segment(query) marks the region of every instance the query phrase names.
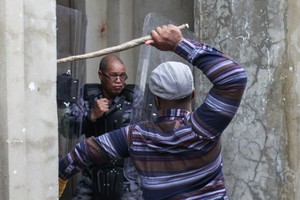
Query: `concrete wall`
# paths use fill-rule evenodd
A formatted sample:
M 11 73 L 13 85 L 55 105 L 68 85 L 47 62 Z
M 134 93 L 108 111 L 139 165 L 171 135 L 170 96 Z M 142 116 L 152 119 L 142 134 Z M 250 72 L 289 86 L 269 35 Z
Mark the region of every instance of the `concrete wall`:
M 162 1 L 158 0 L 128 0 L 124 1 L 116 0 L 102 0 L 100 1 L 86 1 L 86 9 L 85 11 L 88 19 L 87 34 L 86 52 L 93 52 L 108 47 L 114 46 L 142 36 L 144 17 L 150 12 L 157 12 L 165 16 L 178 23 L 178 24 L 189 23 L 193 31 L 193 1 L 179 0 L 166 0 Z M 126 83 L 134 83 L 135 81 L 138 58 L 138 53 L 139 49 L 137 46 L 136 48 L 127 50 L 116 54 L 122 58 L 126 66 L 129 77 Z M 97 76 L 98 67 L 101 57 L 100 58 L 87 59 L 86 75 L 87 73 L 87 82 L 91 83 L 95 82 L 99 82 L 98 75 Z
M 300 199 L 300 190 L 299 192 L 300 184 L 300 149 L 299 145 L 300 141 L 300 134 L 299 136 L 300 128 L 300 83 L 299 79 L 300 67 L 300 28 L 299 23 L 297 19 L 300 15 L 299 11 L 300 7 L 300 2 L 296 0 L 288 0 L 286 10 L 286 41 L 287 49 L 285 70 L 286 79 L 285 86 L 284 84 L 285 89 L 283 92 L 286 100 L 285 107 L 284 106 L 286 121 L 286 131 L 285 133 L 287 138 L 286 149 L 287 169 L 289 173 L 287 174 L 285 187 L 288 197 L 296 199 Z
M 217 47 L 228 53 L 242 64 L 247 70 L 249 77 L 248 87 L 241 106 L 232 124 L 228 127 L 223 136 L 223 147 L 224 171 L 226 179 L 226 185 L 231 199 L 247 200 L 270 199 L 300 199 L 300 194 L 298 189 L 300 180 L 299 167 L 300 148 L 299 125 L 300 108 L 299 103 L 299 60 L 299 25 L 297 21 L 299 17 L 299 1 L 295 0 L 284 1 L 280 0 L 259 1 L 255 0 L 246 1 L 242 0 L 234 1 L 212 0 L 195 0 L 195 31 L 201 41 Z M 202 86 L 197 88 L 201 94 L 207 86 L 207 81 L 200 78 Z
M 0 125 L 0 199 L 7 200 L 27 200 L 57 199 L 58 190 L 57 171 L 58 139 L 57 129 L 56 96 L 56 28 L 55 1 L 44 0 L 38 1 L 31 0 L 17 1 L 1 0 L 0 5 L 0 90 L 0 110 L 1 114 Z

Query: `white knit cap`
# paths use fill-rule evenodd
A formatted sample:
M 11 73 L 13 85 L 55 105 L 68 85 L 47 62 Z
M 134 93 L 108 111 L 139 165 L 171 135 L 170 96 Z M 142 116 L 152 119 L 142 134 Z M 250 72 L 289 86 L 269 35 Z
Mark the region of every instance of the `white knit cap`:
M 169 61 L 170 62 L 165 62 L 156 67 L 152 72 L 150 76 L 149 85 L 150 91 L 155 95 L 164 99 L 169 100 L 175 100 L 183 98 L 191 94 L 194 89 L 194 85 L 193 76 L 189 66 L 179 62 Z

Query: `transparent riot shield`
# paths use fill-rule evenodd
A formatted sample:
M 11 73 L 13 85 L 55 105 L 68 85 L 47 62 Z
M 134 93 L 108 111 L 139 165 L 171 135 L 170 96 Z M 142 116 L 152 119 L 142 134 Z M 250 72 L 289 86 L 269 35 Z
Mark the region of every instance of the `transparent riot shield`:
M 79 141 L 83 139 L 81 132 L 82 120 L 84 114 L 81 90 L 82 86 L 85 81 L 85 61 L 74 61 L 74 62 L 58 64 L 57 69 L 57 107 L 58 121 L 59 143 L 59 158 L 63 156 L 73 148 Z M 73 55 L 81 54 L 85 52 L 85 42 L 86 24 L 87 24 L 85 15 L 80 11 L 63 6 L 57 5 L 56 16 L 57 14 L 57 59 Z M 68 185 L 61 199 L 70 199 L 79 177 L 79 174 L 71 180 L 71 184 Z
M 172 52 L 166 52 L 160 51 L 155 48 L 150 46 L 142 45 L 140 48 L 138 65 L 136 74 L 137 74 L 136 78 L 135 97 L 132 119 L 131 119 L 133 123 L 143 120 L 148 120 L 156 118 L 156 109 L 154 104 L 154 100 L 148 88 L 148 80 L 149 76 L 153 69 L 163 62 L 170 61 L 179 61 L 184 63 L 192 67 L 192 65 L 180 57 L 176 54 Z M 174 22 L 159 14 L 155 13 L 149 13 L 145 18 L 144 22 L 143 31 L 143 36 L 149 35 L 152 30 L 159 26 L 167 24 L 181 25 Z M 183 33 L 184 37 L 192 39 L 194 38 L 194 34 L 188 30 L 184 30 Z
M 134 94 L 133 113 L 131 119 L 131 123 L 134 123 L 145 120 L 152 120 L 156 118 L 157 111 L 155 105 L 153 96 L 149 90 L 148 85 L 148 80 L 152 70 L 160 64 L 167 61 L 175 61 L 182 62 L 186 64 L 192 68 L 192 65 L 173 52 L 166 52 L 160 51 L 155 48 L 151 46 L 142 45 L 140 48 L 138 64 L 137 70 L 136 83 Z M 144 22 L 143 31 L 142 35 L 144 36 L 149 35 L 152 30 L 159 26 L 168 24 L 181 25 L 176 23 L 157 13 L 150 13 L 145 17 Z M 124 171 L 126 178 L 132 181 L 138 180 L 138 176 L 130 160 L 131 159 L 126 159 L 125 164 L 125 171 Z M 194 39 L 194 33 L 188 30 L 182 31 L 184 37 L 187 38 Z

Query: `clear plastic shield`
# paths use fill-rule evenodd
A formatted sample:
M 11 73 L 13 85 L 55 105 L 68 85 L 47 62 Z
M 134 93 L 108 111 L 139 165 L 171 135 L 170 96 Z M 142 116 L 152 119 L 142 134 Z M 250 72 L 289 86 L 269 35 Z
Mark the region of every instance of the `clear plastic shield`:
M 73 62 L 58 64 L 57 69 L 57 110 L 58 120 L 59 142 L 59 157 L 62 157 L 74 147 L 76 143 L 83 139 L 81 136 L 82 128 L 81 129 L 82 119 L 84 112 L 82 108 L 82 96 L 80 91 L 85 80 L 85 61 L 75 61 Z M 87 21 L 85 15 L 81 12 L 77 10 L 58 5 L 56 11 L 57 19 L 57 59 L 73 55 L 81 54 L 85 52 L 85 37 Z M 76 175 L 71 181 L 72 184 L 68 184 L 64 193 L 61 199 L 71 199 L 71 195 L 73 192 L 74 186 L 77 182 L 79 175 Z
M 148 88 L 148 81 L 150 74 L 155 67 L 164 62 L 169 61 L 179 61 L 189 65 L 192 69 L 192 65 L 173 52 L 168 52 L 160 51 L 155 48 L 150 46 L 142 45 L 140 48 L 138 65 L 137 70 L 134 104 L 133 109 L 133 113 L 131 121 L 134 123 L 142 120 L 146 120 L 155 119 L 156 115 L 156 109 L 154 103 L 154 99 L 151 93 Z M 182 24 L 177 24 L 169 19 L 157 13 L 149 13 L 145 18 L 144 22 L 143 31 L 143 36 L 149 35 L 152 30 L 159 26 L 169 24 L 173 24 L 178 26 Z M 182 32 L 184 37 L 187 38 L 194 39 L 194 33 L 188 30 L 183 30 Z
M 131 117 L 131 123 L 134 123 L 145 120 L 153 120 L 156 118 L 157 112 L 155 105 L 153 96 L 149 89 L 148 84 L 148 80 L 152 70 L 160 64 L 167 61 L 175 61 L 182 62 L 186 64 L 192 68 L 192 65 L 173 52 L 168 52 L 160 51 L 155 48 L 151 46 L 142 45 L 140 48 L 138 65 L 136 75 L 136 83 L 134 94 L 134 98 L 133 113 Z M 151 31 L 159 26 L 168 24 L 181 25 L 176 23 L 157 13 L 150 13 L 145 17 L 142 36 L 149 35 Z M 132 181 L 138 180 L 138 175 L 130 159 L 125 159 L 125 174 L 126 178 Z M 194 39 L 194 33 L 188 30 L 182 31 L 184 37 L 187 38 Z
M 59 126 L 60 144 L 60 154 L 64 155 L 71 150 L 74 145 L 78 142 L 78 139 L 81 135 L 81 123 L 83 114 L 83 109 L 81 109 L 82 103 L 82 97 L 81 90 L 82 86 L 85 81 L 85 61 L 80 61 L 57 64 L 57 102 Z M 57 59 L 62 58 L 67 56 L 81 54 L 85 52 L 85 39 L 86 25 L 87 23 L 85 15 L 81 11 L 58 5 L 56 11 L 57 19 Z

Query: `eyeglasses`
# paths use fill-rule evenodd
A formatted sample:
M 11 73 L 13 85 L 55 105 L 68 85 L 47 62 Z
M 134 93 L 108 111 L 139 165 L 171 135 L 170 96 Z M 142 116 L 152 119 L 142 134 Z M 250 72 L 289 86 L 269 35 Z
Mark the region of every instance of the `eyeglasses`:
M 114 82 L 115 81 L 119 78 L 121 81 L 125 81 L 128 77 L 126 73 L 123 73 L 119 75 L 118 74 L 108 75 L 102 72 L 101 72 L 104 76 L 110 79 L 110 80 Z

